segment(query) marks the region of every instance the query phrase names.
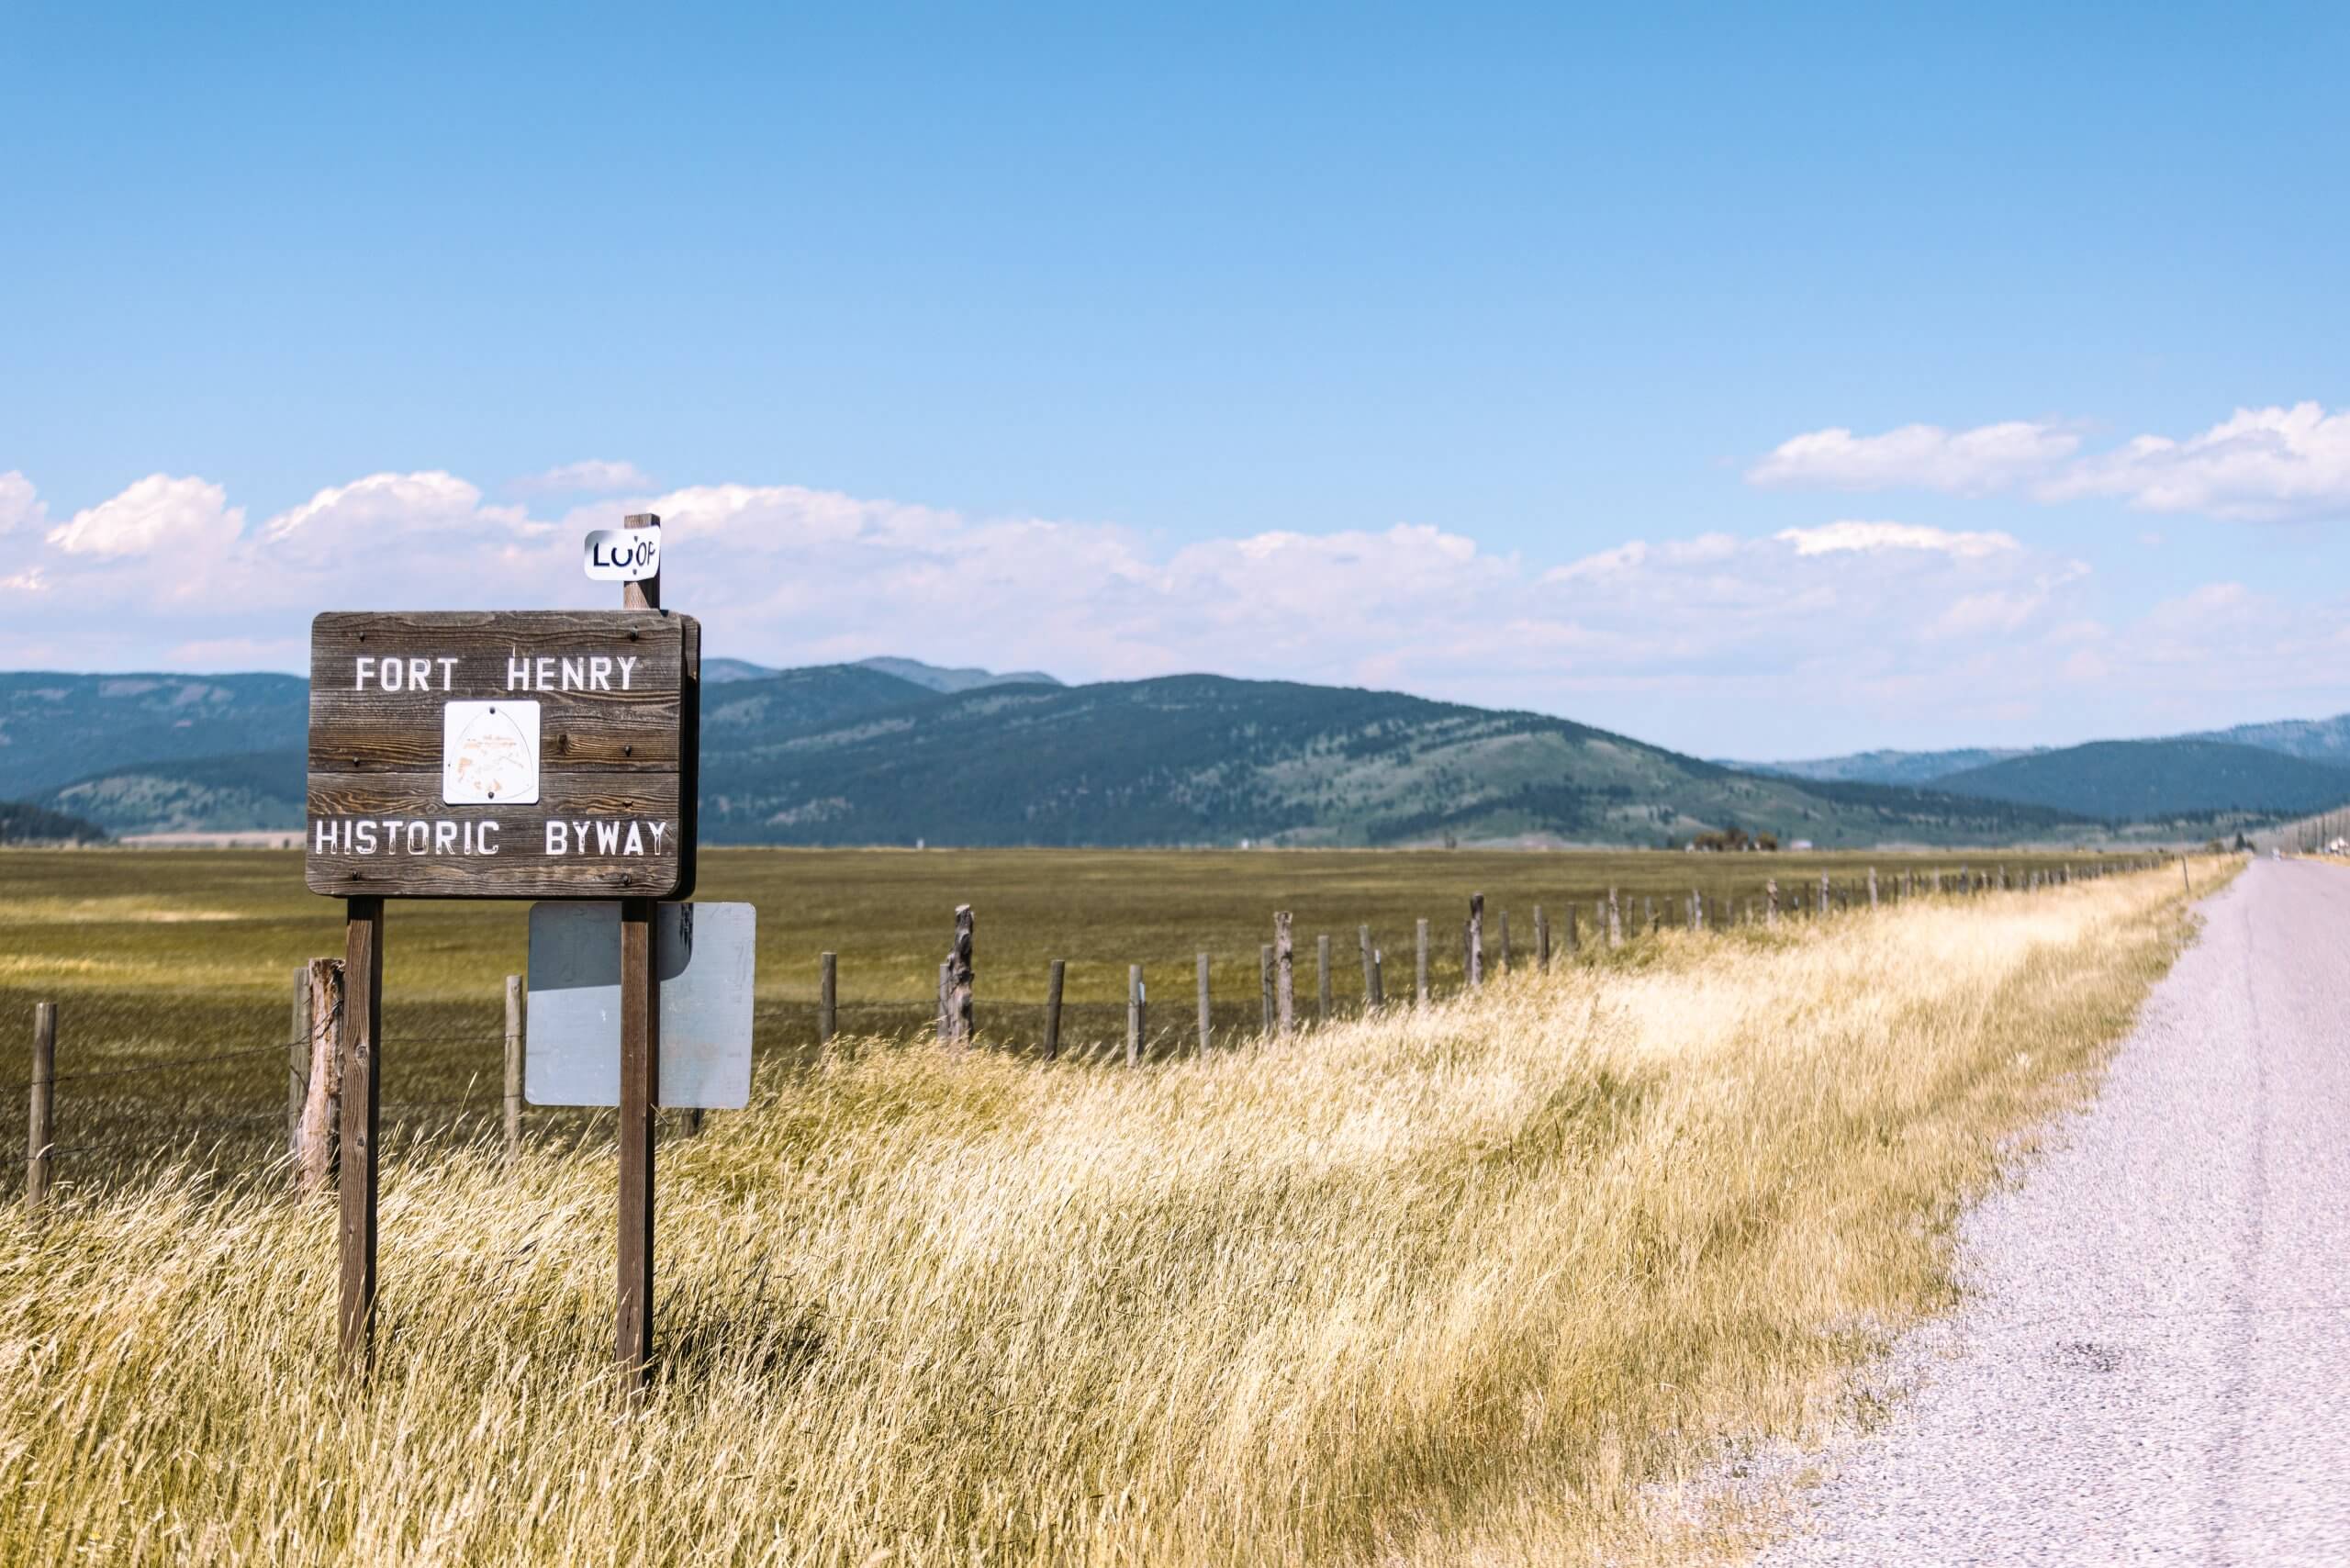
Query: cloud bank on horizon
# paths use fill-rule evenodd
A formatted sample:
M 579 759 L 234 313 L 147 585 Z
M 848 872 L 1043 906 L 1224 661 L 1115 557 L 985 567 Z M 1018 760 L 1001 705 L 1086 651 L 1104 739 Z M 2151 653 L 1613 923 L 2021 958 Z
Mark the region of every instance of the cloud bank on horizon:
M 1199 539 L 1169 546 L 1118 523 L 991 516 L 793 486 L 721 482 L 661 488 L 631 463 L 594 458 L 501 485 L 497 501 L 476 481 L 441 471 L 365 474 L 258 521 L 207 477 L 154 474 L 59 519 L 26 474 L 0 472 L 0 662 L 16 668 L 303 668 L 308 617 L 322 608 L 509 608 L 604 602 L 576 566 L 581 532 L 634 510 L 661 513 L 669 534 L 673 601 L 704 619 L 711 651 L 774 664 L 822 663 L 887 652 L 1113 680 L 1190 670 L 1370 686 L 1557 712 L 1710 754 L 1796 755 L 1842 743 L 1815 721 L 1829 712 L 1881 734 L 1915 735 L 1921 718 L 1950 740 L 2012 731 L 2053 695 L 2089 692 L 2118 724 L 2202 723 L 2213 711 L 2328 700 L 2350 640 L 2337 605 L 2291 605 L 2226 580 L 2202 584 L 2125 619 L 2097 612 L 2093 563 L 1998 530 L 1837 516 L 1751 538 L 1720 529 L 1627 542 L 1570 561 L 1532 562 L 1435 523 Z M 1830 428 L 1789 438 L 1746 472 L 1755 487 L 2122 501 L 2132 508 L 2262 525 L 2350 515 L 2350 416 L 2309 404 L 2247 409 L 2185 439 L 2144 435 L 2105 448 L 2060 421 L 2016 420 L 1955 431 L 1917 423 L 1873 436 Z

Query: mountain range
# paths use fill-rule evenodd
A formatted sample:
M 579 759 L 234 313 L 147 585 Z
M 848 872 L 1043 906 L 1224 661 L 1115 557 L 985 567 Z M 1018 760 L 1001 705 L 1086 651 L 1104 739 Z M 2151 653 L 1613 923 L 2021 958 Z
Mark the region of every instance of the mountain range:
M 1013 845 L 1387 844 L 1668 845 L 1729 825 L 1823 846 L 2040 841 L 2079 844 L 2194 835 L 2350 801 L 2350 719 L 2043 751 L 1887 752 L 1785 764 L 1713 763 L 1550 715 L 1487 710 L 1386 692 L 1193 675 L 1067 687 L 1040 673 L 946 669 L 900 658 L 785 669 L 715 658 L 704 662 L 700 831 L 708 843 Z M 106 676 L 0 673 L 0 793 L 126 834 L 298 827 L 303 819 L 307 683 L 290 676 Z

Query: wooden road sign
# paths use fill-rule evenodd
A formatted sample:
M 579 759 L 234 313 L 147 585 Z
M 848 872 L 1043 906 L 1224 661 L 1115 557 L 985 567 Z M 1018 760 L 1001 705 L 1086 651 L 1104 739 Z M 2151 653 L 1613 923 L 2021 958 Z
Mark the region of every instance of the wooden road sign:
M 313 620 L 306 880 L 314 892 L 348 898 L 687 899 L 695 885 L 699 629 L 694 618 L 652 608 L 600 611 L 325 613 Z

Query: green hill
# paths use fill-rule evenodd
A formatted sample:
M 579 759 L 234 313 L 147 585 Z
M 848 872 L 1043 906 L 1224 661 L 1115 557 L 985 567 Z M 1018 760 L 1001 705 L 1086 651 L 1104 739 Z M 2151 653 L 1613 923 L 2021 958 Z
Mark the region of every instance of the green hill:
M 70 814 L 51 811 L 28 802 L 0 801 L 0 844 L 14 845 L 39 844 L 78 844 L 102 841 L 107 836 L 102 827 Z
M 308 723 L 308 682 L 299 677 L 264 674 L 196 676 L 154 674 L 81 675 L 41 672 L 0 672 L 0 798 L 36 798 L 66 783 L 127 764 L 163 762 L 304 747 Z
M 1945 776 L 1937 781 L 1938 790 L 2021 804 L 2044 806 L 2116 823 L 2199 819 L 2230 812 L 2275 817 L 2322 810 L 2350 801 L 2350 770 L 2252 746 L 2206 740 L 2108 741 L 2033 754 Z
M 295 749 L 126 765 L 70 782 L 39 797 L 42 806 L 84 817 L 118 835 L 173 832 L 223 832 L 302 826 L 306 812 L 305 751 Z
M 1966 844 L 2081 835 L 2082 824 L 2051 809 L 1862 784 L 1808 782 L 1749 775 L 1561 719 L 1429 701 L 1399 694 L 1194 676 L 1097 686 L 990 686 L 941 694 L 863 666 L 830 666 L 738 678 L 704 689 L 701 824 L 707 843 L 1013 845 L 1379 844 L 1464 841 L 1659 845 L 1730 823 L 1830 846 L 1899 842 Z M 303 818 L 301 750 L 280 750 L 102 767 L 44 793 L 43 805 L 81 814 L 119 834 L 298 826 Z
M 994 687 L 868 710 L 832 723 L 767 727 L 735 714 L 704 723 L 702 829 L 710 842 L 1165 845 L 1238 842 L 1358 845 L 1460 839 L 1657 845 L 1729 823 L 1830 846 L 1888 841 L 1981 842 L 2062 832 L 2063 812 L 1866 786 L 1823 787 L 1747 775 L 1558 718 L 1435 702 L 1393 693 L 1192 676 L 1069 688 Z M 762 683 L 742 682 L 728 694 L 756 695 Z

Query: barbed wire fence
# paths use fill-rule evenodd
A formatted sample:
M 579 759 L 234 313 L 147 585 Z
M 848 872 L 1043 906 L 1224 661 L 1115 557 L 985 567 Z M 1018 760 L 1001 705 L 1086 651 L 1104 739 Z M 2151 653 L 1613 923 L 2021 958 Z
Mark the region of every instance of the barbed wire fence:
M 1620 955 L 1667 931 L 1759 931 L 1911 900 L 2042 890 L 2081 879 L 2158 868 L 2165 858 L 2136 857 L 2016 869 L 2004 862 L 1929 870 L 1908 866 L 1891 878 L 1764 879 L 1759 888 L 1620 898 L 1617 889 L 1542 909 L 1513 942 L 1507 911 L 1485 923 L 1480 896 L 1457 932 L 1417 920 L 1395 969 L 1366 924 L 1354 935 L 1316 933 L 1309 957 L 1261 944 L 1256 995 L 1235 998 L 1229 961 L 1212 975 L 1207 955 L 1143 966 L 1101 959 L 1087 969 L 1131 971 L 1125 1001 L 1063 1001 L 1062 973 L 1074 960 L 1056 960 L 1045 1002 L 950 995 L 954 954 L 968 955 L 969 915 L 964 911 L 936 999 L 837 998 L 837 953 L 823 953 L 818 999 L 765 999 L 753 1003 L 754 1045 L 764 1058 L 806 1066 L 829 1050 L 925 1039 L 1041 1059 L 1073 1070 L 1159 1066 L 1381 1010 L 1462 993 L 1501 975 Z M 0 1144 L 0 1159 L 24 1159 L 28 1198 L 42 1202 L 56 1160 L 95 1158 L 128 1168 L 216 1137 L 221 1167 L 249 1170 L 297 1160 L 309 1060 L 321 1047 L 318 1028 L 276 1042 L 125 1062 L 106 1059 L 136 1042 L 77 1040 L 46 1002 L 37 1007 L 34 1072 L 0 1082 L 0 1099 L 28 1093 L 33 1101 L 25 1142 Z M 524 1031 L 514 1004 L 520 977 L 508 977 L 505 1026 L 384 1030 L 387 1043 L 400 1049 L 478 1047 L 502 1039 L 507 1058 L 503 1085 L 477 1071 L 466 1083 L 489 1091 L 384 1101 L 378 1116 L 413 1134 L 486 1138 L 504 1121 L 508 1154 L 517 1150 Z M 185 1090 L 185 1076 L 257 1063 L 273 1057 L 288 1075 L 286 1107 L 203 1111 Z M 69 1095 L 76 1142 L 60 1142 L 57 1089 L 75 1085 L 132 1085 L 164 1072 L 183 1075 L 174 1096 L 89 1101 Z M 533 1106 L 538 1137 L 590 1138 L 609 1110 Z M 327 1050 L 341 1051 L 340 995 L 326 1017 Z M 72 1058 L 106 1063 L 58 1071 L 54 1054 L 62 1033 Z M 679 1114 L 668 1131 L 675 1137 L 700 1125 Z M 1360 956 L 1360 984 L 1340 980 Z

